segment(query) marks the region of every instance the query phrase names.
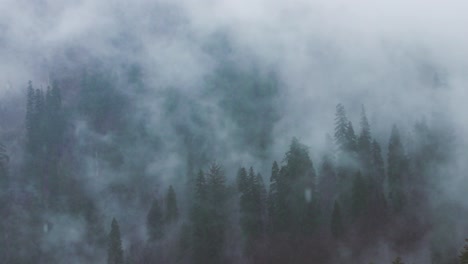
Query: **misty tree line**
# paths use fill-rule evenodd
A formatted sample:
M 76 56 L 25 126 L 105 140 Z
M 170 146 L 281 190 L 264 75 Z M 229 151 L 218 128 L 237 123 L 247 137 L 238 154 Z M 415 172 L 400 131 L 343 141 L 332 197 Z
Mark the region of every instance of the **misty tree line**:
M 0 255 L 3 263 L 59 263 L 54 251 L 61 248 L 43 248 L 48 233 L 53 231 L 55 215 L 64 215 L 80 219 L 85 223 L 84 233 L 73 254 L 80 254 L 91 262 L 95 260 L 96 251 L 104 251 L 109 264 L 122 263 L 335 263 L 339 258 L 358 259 L 366 248 L 381 240 L 389 241 L 396 252 L 404 254 L 426 235 L 432 224 L 430 210 L 426 205 L 427 198 L 435 188 L 431 173 L 438 164 L 444 164 L 451 159 L 452 140 L 448 134 L 429 127 L 423 120 L 414 126 L 413 144 L 406 144 L 397 126 L 392 127 L 389 140 L 384 150 L 373 135 L 363 106 L 361 114 L 359 132 L 356 133 L 342 104 L 336 106 L 334 135 L 326 138 L 326 150 L 317 164 L 312 163 L 308 148 L 296 139 L 292 140 L 283 160 L 272 164 L 268 177 L 264 177 L 252 167 L 239 167 L 235 181 L 229 182 L 222 165 L 214 163 L 196 173 L 189 171 L 186 186 L 178 190 L 184 194 L 177 198 L 174 186 L 166 186 L 164 198 L 141 194 L 143 207 L 147 207 L 145 223 L 146 240 L 132 241 L 124 249 L 123 240 L 131 233 L 123 233 L 117 217 L 107 224 L 95 201 L 88 193 L 77 175 L 84 172 L 77 165 L 81 156 L 93 154 L 97 149 L 110 166 L 119 167 L 123 158 L 118 146 L 135 144 L 135 140 L 150 140 L 144 131 L 133 131 L 138 126 L 125 118 L 126 103 L 124 97 L 111 89 L 107 79 L 94 76 L 85 76 L 75 109 L 67 110 L 63 107 L 61 91 L 56 83 L 46 90 L 34 89 L 31 81 L 27 87 L 26 104 L 24 154 L 20 172 L 13 176 L 8 169 L 9 159 L 5 145 L 0 145 L 0 182 L 2 186 L 0 211 L 5 216 L 0 225 Z M 117 135 L 117 144 L 97 143 L 77 151 L 77 143 L 70 135 L 71 119 L 86 118 L 96 131 L 104 133 L 112 129 L 124 131 Z M 468 263 L 468 247 L 460 254 L 456 248 L 435 244 L 430 248 L 432 263 Z M 141 186 L 115 186 L 118 195 L 135 195 Z M 240 240 L 241 252 L 230 252 L 231 240 Z M 337 248 L 343 245 L 350 249 L 350 254 L 344 257 L 338 255 Z M 138 175 L 140 160 L 136 160 L 127 170 Z M 396 255 L 393 263 L 403 263 Z

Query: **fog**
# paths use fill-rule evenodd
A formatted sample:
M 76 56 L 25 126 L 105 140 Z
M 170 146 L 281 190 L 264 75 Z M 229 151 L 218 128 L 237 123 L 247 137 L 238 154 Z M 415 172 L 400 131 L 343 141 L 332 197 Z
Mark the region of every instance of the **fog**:
M 10 175 L 20 174 L 23 160 L 25 97 L 29 79 L 38 88 L 46 89 L 56 79 L 62 90 L 64 106 L 74 111 L 83 73 L 102 72 L 129 103 L 121 106 L 130 132 L 141 125 L 147 136 L 119 147 L 120 158 L 101 158 L 99 152 L 120 139 L 119 133 L 107 128 L 98 132 L 84 116 L 74 115 L 69 130 L 75 139 L 69 160 L 79 160 L 72 173 L 86 194 L 97 202 L 107 232 L 112 217 L 118 218 L 121 225 L 124 252 L 128 253 L 131 241 L 146 236 L 144 226 L 150 198 L 162 196 L 171 183 L 179 195 L 182 211 L 189 207 L 182 198 L 188 175 L 214 161 L 222 164 L 229 182 L 233 183 L 238 166 L 254 166 L 268 183 L 272 160 L 282 161 L 293 136 L 308 146 L 311 158 L 317 169 L 325 147 L 325 134 L 333 134 L 335 105 L 342 102 L 357 132 L 361 105 L 365 106 L 373 134 L 382 146 L 384 160 L 392 125 L 397 124 L 404 139 L 412 137 L 414 123 L 424 119 L 433 127 L 449 126 L 456 141 L 452 163 L 437 168 L 433 174 L 444 174 L 443 181 L 437 180 L 438 192 L 429 200 L 430 208 L 443 208 L 448 204 L 463 211 L 460 216 L 467 215 L 468 205 L 465 201 L 468 143 L 465 136 L 468 132 L 468 120 L 464 115 L 468 110 L 468 36 L 466 32 L 468 3 L 464 1 L 441 1 L 295 0 L 291 1 L 265 0 L 204 0 L 69 1 L 65 0 L 0 0 L 0 99 L 1 115 L 0 139 L 7 147 L 10 157 Z M 55 261 L 65 264 L 69 256 L 76 256 L 73 263 L 82 263 L 81 255 L 97 255 L 100 262 L 105 260 L 105 249 L 86 248 L 74 251 L 73 247 L 81 243 L 86 224 L 82 218 L 52 212 L 43 217 L 55 223 L 54 227 L 42 244 L 44 252 L 55 252 L 64 245 L 70 249 L 58 252 Z M 228 76 L 225 84 L 216 79 L 216 74 L 223 71 L 224 66 L 237 69 L 246 76 L 261 76 L 259 82 L 272 87 L 267 95 L 257 98 L 246 98 Z M 362 261 L 389 261 L 402 252 L 408 263 L 429 263 L 430 233 L 417 249 L 396 253 L 385 241 L 371 250 Z M 122 195 L 111 194 L 108 190 L 131 182 L 136 186 L 146 185 L 138 197 L 134 188 Z M 456 237 L 449 238 L 461 248 L 468 225 L 456 221 Z M 342 256 L 348 256 L 344 245 Z M 133 73 L 137 80 L 127 77 Z M 121 167 L 118 159 L 126 161 Z

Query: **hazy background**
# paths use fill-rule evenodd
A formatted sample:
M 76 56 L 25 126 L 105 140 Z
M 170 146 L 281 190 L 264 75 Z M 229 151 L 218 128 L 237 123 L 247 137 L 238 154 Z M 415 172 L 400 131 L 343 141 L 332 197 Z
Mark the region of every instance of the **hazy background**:
M 144 123 L 148 133 L 156 138 L 158 153 L 154 153 L 144 142 L 121 151 L 126 156 L 140 156 L 145 158 L 144 175 L 152 175 L 155 191 L 169 184 L 181 184 L 189 166 L 187 162 L 187 138 L 198 144 L 194 155 L 204 162 L 217 160 L 226 167 L 227 175 L 232 178 L 238 166 L 256 166 L 267 178 L 272 160 L 281 160 L 293 135 L 309 146 L 313 161 L 318 162 L 326 133 L 332 133 L 335 104 L 343 102 L 357 131 L 361 104 L 365 105 L 373 133 L 382 144 L 384 157 L 391 124 L 398 123 L 403 135 L 409 135 L 415 121 L 425 118 L 430 124 L 441 125 L 450 124 L 457 139 L 457 158 L 441 185 L 441 194 L 433 200 L 445 199 L 466 209 L 468 205 L 465 201 L 468 119 L 464 116 L 468 109 L 468 38 L 466 26 L 468 22 L 468 3 L 464 1 L 372 1 L 364 0 L 346 1 L 208 0 L 132 1 L 0 0 L 0 88 L 1 134 L 11 154 L 13 163 L 20 163 L 21 138 L 16 138 L 18 131 L 23 132 L 24 105 L 27 82 L 31 80 L 36 87 L 47 87 L 53 78 L 61 81 L 65 104 L 72 104 L 73 96 L 80 85 L 79 75 L 88 70 L 103 69 L 110 72 L 121 91 L 133 104 L 126 116 Z M 246 74 L 259 75 L 273 83 L 271 93 L 254 102 L 237 94 L 236 83 L 224 87 L 212 80 L 216 72 L 222 70 L 224 62 Z M 116 182 L 130 181 L 128 172 L 108 167 L 89 151 L 79 174 L 84 178 L 87 192 L 97 197 L 106 196 L 100 192 Z M 81 146 L 85 147 L 91 139 L 101 142 L 112 139 L 113 135 L 90 130 L 87 121 L 78 119 L 72 126 Z M 119 214 L 130 222 L 137 216 L 146 214 L 147 208 L 133 207 L 133 211 L 122 212 L 122 203 L 109 199 L 100 199 L 100 205 L 108 218 Z M 60 220 L 67 227 L 72 221 L 78 235 L 82 224 L 77 220 L 64 218 Z M 138 83 L 121 76 L 130 70 L 135 69 Z M 252 135 L 266 139 L 260 146 L 252 146 Z M 66 241 L 80 241 L 79 237 L 66 235 Z M 51 239 L 51 248 L 60 246 L 56 239 Z M 249 128 L 246 133 L 240 125 L 246 123 Z M 236 114 L 238 109 L 244 109 L 246 114 Z M 66 232 L 56 227 L 57 235 Z M 251 119 L 244 119 L 256 112 Z M 460 229 L 459 243 L 463 235 Z

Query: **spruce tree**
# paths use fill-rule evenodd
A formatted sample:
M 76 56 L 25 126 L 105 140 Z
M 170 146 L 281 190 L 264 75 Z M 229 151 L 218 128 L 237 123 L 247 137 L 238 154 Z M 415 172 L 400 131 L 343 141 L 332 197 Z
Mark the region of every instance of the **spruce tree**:
M 111 225 L 111 229 L 108 240 L 108 254 L 107 263 L 110 264 L 123 264 L 124 262 L 123 252 L 121 239 L 119 226 L 118 223 L 114 217 Z
M 347 141 L 348 141 L 348 120 L 346 116 L 346 112 L 344 107 L 341 103 L 336 106 L 335 121 L 335 133 L 334 131 L 335 142 L 338 147 L 339 151 L 344 152 L 342 151 L 347 151 L 347 148 L 349 144 Z
M 278 184 L 280 171 L 278 165 L 275 160 L 272 165 L 269 187 L 268 200 L 268 221 L 269 231 L 273 233 L 277 230 L 278 226 L 279 218 L 279 199 Z
M 406 168 L 407 164 L 405 154 L 398 129 L 395 125 L 393 125 L 388 147 L 388 175 L 389 197 L 391 205 L 394 211 L 399 212 L 403 207 L 406 199 L 404 189 L 404 176 L 406 172 Z
M 335 201 L 332 214 L 331 216 L 331 220 L 330 227 L 332 235 L 335 239 L 341 238 L 342 237 L 344 233 L 344 229 L 342 217 L 340 207 L 338 201 Z
M 402 258 L 398 257 L 391 263 L 394 264 L 404 264 L 401 259 Z
M 172 186 L 173 185 L 170 185 L 166 197 L 166 208 L 165 219 L 166 223 L 170 223 L 175 222 L 178 218 L 178 211 L 176 194 Z
M 152 203 L 151 207 L 147 215 L 147 229 L 150 241 L 154 241 L 160 239 L 163 235 L 163 226 L 164 222 L 162 210 L 157 199 L 154 199 Z
M 361 124 L 361 131 L 358 140 L 358 151 L 361 163 L 363 166 L 364 171 L 366 171 L 370 170 L 370 164 L 372 159 L 371 150 L 371 135 L 369 122 L 368 122 L 364 106 L 362 106 L 361 115 L 360 126 Z

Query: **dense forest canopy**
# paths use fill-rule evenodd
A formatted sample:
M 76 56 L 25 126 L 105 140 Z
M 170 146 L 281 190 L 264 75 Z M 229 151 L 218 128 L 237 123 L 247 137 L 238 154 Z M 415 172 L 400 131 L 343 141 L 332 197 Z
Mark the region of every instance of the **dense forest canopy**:
M 341 1 L 295 1 L 291 3 L 255 1 L 133 1 L 83 1 L 73 2 L 3 0 L 0 15 L 0 161 L 0 263 L 318 263 L 468 263 L 468 205 L 465 198 L 468 186 L 466 101 L 468 40 L 464 36 L 464 3 L 423 3 L 413 6 L 400 0 L 389 4 L 361 0 L 361 6 Z

